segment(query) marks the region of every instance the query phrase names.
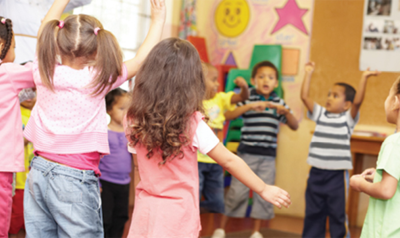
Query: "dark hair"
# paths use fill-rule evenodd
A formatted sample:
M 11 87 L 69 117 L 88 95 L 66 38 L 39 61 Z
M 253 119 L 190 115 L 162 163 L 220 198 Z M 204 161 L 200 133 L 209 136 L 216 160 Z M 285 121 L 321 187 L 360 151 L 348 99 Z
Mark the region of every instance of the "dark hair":
M 6 56 L 9 49 L 12 43 L 13 35 L 12 25 L 12 21 L 10 19 L 6 19 L 5 24 L 4 24 L 0 22 L 0 42 L 1 40 L 4 44 L 4 47 L 2 51 L 0 53 L 0 60 L 3 60 Z M 0 20 L 4 18 L 0 16 Z
M 274 64 L 269 61 L 262 61 L 258 63 L 253 67 L 251 77 L 254 78 L 256 77 L 258 69 L 262 68 L 263 67 L 269 67 L 275 70 L 276 74 L 276 78 L 278 81 L 279 77 L 279 73 L 278 70 Z
M 122 74 L 122 52 L 116 39 L 111 32 L 104 30 L 102 24 L 95 18 L 91 16 L 81 14 L 68 16 L 62 29 L 58 27 L 60 21 L 56 20 L 48 21 L 39 37 L 37 47 L 40 77 L 44 85 L 51 90 L 53 90 L 53 77 L 58 54 L 64 57 L 68 57 L 72 60 L 78 57 L 82 57 L 85 64 L 92 67 L 95 74 L 95 78 L 90 85 L 94 89 L 93 94 L 97 95 L 101 93 L 105 90 L 109 90 L 112 84 L 117 80 L 118 76 Z M 94 29 L 98 27 L 100 28 L 96 36 Z
M 336 85 L 344 87 L 345 91 L 345 101 L 349 101 L 352 102 L 354 101 L 355 93 L 356 95 L 356 90 L 350 85 L 346 83 L 341 82 L 334 84 Z
M 108 93 L 105 98 L 106 104 L 106 110 L 108 111 L 112 110 L 112 109 L 116 102 L 118 98 L 127 94 L 127 91 L 124 90 L 120 88 L 116 88 Z
M 204 97 L 205 89 L 204 78 L 200 58 L 197 51 L 192 44 L 187 41 L 176 38 L 168 38 L 157 44 L 151 51 L 143 63 L 136 77 L 135 86 L 132 94 L 130 107 L 127 113 L 129 131 L 130 145 L 134 146 L 139 143 L 147 149 L 147 158 L 151 158 L 156 153 L 160 152 L 163 160 L 160 164 L 164 164 L 169 160 L 176 158 L 183 158 L 182 146 L 186 146 L 191 143 L 190 134 L 190 120 L 196 111 L 204 112 L 202 101 Z

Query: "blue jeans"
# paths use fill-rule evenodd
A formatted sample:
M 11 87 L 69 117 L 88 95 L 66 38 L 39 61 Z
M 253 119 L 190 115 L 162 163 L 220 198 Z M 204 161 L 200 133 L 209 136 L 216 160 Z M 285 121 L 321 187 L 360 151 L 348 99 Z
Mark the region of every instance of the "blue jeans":
M 98 180 L 93 171 L 79 170 L 48 161 L 40 157 L 35 157 L 31 163 L 31 169 L 26 182 L 24 197 L 24 215 L 27 238 L 77 237 L 104 237 L 100 194 Z
M 200 202 L 200 207 L 205 209 L 206 211 L 214 213 L 224 213 L 224 193 L 223 174 L 223 170 L 221 166 L 217 164 L 205 163 L 200 162 L 198 163 L 200 198 L 202 194 L 206 200 Z

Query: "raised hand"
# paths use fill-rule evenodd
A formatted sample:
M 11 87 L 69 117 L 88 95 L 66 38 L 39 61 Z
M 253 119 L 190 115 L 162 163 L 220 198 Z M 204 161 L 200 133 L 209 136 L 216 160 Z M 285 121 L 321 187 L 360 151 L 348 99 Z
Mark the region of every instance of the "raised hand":
M 247 88 L 248 86 L 247 82 L 246 81 L 243 77 L 237 77 L 234 81 L 234 82 L 238 87 L 243 88 Z
M 267 184 L 263 191 L 259 194 L 263 199 L 280 208 L 283 206 L 287 208 L 288 208 L 291 203 L 290 197 L 289 193 L 282 189 L 276 186 L 268 185 Z
M 151 4 L 151 17 L 152 21 L 156 21 L 164 23 L 166 18 L 166 11 L 165 0 L 150 0 Z
M 305 72 L 308 73 L 313 73 L 315 69 L 315 63 L 310 61 L 309 63 L 308 61 L 305 65 Z
M 363 72 L 363 77 L 368 78 L 371 76 L 377 76 L 382 72 L 375 70 L 376 71 L 371 71 L 369 67 L 368 67 L 366 71 Z

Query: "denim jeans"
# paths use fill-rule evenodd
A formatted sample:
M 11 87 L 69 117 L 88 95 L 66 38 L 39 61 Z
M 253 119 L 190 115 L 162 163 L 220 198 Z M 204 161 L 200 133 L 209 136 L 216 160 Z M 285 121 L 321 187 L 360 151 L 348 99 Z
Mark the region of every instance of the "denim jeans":
M 90 237 L 104 237 L 100 194 L 98 180 L 93 171 L 79 170 L 48 161 L 40 157 L 36 157 L 32 160 L 31 169 L 26 182 L 24 197 L 24 213 L 27 238 L 74 237 L 83 238 Z
M 200 199 L 203 194 L 205 200 L 200 202 L 200 207 L 204 209 L 209 212 L 216 213 L 224 213 L 224 191 L 223 174 L 223 170 L 221 166 L 217 164 L 207 163 L 198 162 L 199 179 Z

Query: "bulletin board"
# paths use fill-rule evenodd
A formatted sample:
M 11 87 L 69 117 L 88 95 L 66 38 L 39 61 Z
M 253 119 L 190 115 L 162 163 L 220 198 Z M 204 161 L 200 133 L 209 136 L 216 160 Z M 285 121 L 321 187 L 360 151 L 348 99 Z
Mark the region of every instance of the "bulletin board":
M 357 89 L 362 72 L 359 70 L 360 40 L 362 32 L 363 20 L 364 0 L 315 0 L 314 10 L 313 29 L 311 40 L 310 60 L 316 62 L 316 69 L 313 76 L 310 91 L 311 96 L 321 105 L 325 105 L 327 96 L 329 90 L 335 82 L 346 82 Z M 384 107 L 384 102 L 393 83 L 400 74 L 398 73 L 382 73 L 377 77 L 370 78 L 368 82 L 366 94 L 360 111 L 361 115 L 359 124 L 382 126 L 389 126 L 390 124 L 386 122 Z M 370 69 L 375 69 L 372 64 Z

